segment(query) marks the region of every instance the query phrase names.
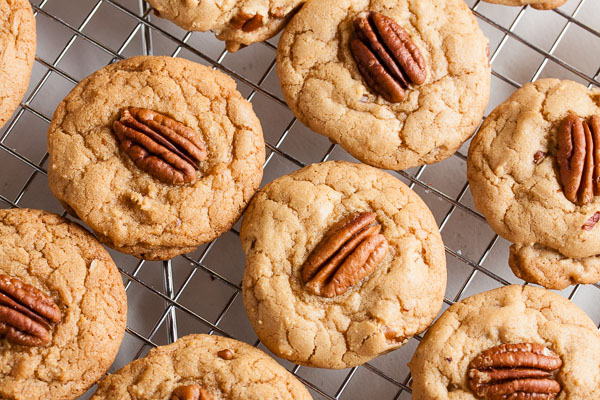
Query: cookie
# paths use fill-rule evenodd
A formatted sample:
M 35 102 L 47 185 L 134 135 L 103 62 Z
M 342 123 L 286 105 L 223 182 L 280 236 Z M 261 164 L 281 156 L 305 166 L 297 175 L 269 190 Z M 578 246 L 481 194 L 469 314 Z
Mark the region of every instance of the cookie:
M 277 54 L 277 69 L 285 99 L 299 120 L 317 133 L 327 136 L 361 161 L 374 166 L 389 169 L 402 169 L 436 162 L 451 156 L 473 134 L 480 123 L 489 98 L 491 71 L 488 59 L 489 46 L 472 13 L 462 0 L 372 0 L 324 0 L 308 2 L 287 26 L 280 39 Z
M 127 300 L 121 277 L 109 255 L 96 239 L 78 225 L 56 215 L 36 210 L 0 210 L 0 398 L 8 400 L 27 399 L 75 399 L 102 377 L 114 360 L 124 335 L 127 311 Z
M 250 105 L 236 89 L 236 83 L 224 74 L 188 60 L 177 58 L 140 56 L 109 65 L 80 82 L 58 106 L 48 132 L 48 149 L 50 156 L 48 172 L 50 188 L 67 209 L 91 227 L 102 242 L 119 251 L 147 259 L 167 259 L 195 249 L 198 245 L 208 242 L 231 228 L 259 186 L 265 156 L 264 141 L 260 124 Z
M 493 229 L 500 235 L 513 243 L 510 249 L 510 266 L 518 277 L 548 288 L 561 289 L 576 283 L 593 283 L 600 280 L 600 226 L 595 226 L 600 216 L 600 196 L 590 196 L 585 204 L 576 199 L 566 197 L 572 190 L 570 183 L 567 192 L 562 181 L 559 154 L 559 136 L 561 125 L 571 113 L 581 125 L 588 123 L 591 116 L 600 116 L 600 89 L 590 90 L 576 82 L 551 79 L 544 79 L 523 86 L 490 114 L 471 143 L 467 165 L 467 173 L 475 203 Z M 578 150 L 580 155 L 586 152 L 585 145 Z M 582 162 L 578 167 L 581 173 L 584 167 Z M 596 165 L 600 165 L 600 158 L 596 157 Z M 566 138 L 569 143 L 571 137 L 568 133 Z
M 577 306 L 558 294 L 537 287 L 512 285 L 474 295 L 451 306 L 428 331 L 418 347 L 409 365 L 412 375 L 412 399 L 417 400 L 434 399 L 439 400 L 460 399 L 465 400 L 486 399 L 531 398 L 569 400 L 591 399 L 600 397 L 600 335 L 593 321 Z M 500 397 L 500 381 L 503 381 L 506 397 Z M 517 382 L 527 375 L 531 378 L 530 382 Z M 519 397 L 514 397 L 515 388 L 520 388 Z M 486 385 L 480 380 L 490 378 Z M 539 393 L 534 397 L 525 397 L 533 393 Z M 494 392 L 498 397 L 490 397 Z M 544 393 L 553 397 L 543 397 Z
M 36 29 L 35 20 L 29 0 L 10 0 L 8 1 L 0 1 L 0 128 L 5 124 L 15 111 L 27 90 L 33 65 L 36 49 Z
M 347 368 L 367 362 L 377 356 L 398 348 L 410 338 L 426 329 L 441 309 L 446 283 L 445 251 L 439 231 L 432 214 L 422 200 L 402 182 L 382 171 L 365 165 L 339 161 L 311 165 L 277 179 L 263 188 L 254 198 L 244 216 L 240 234 L 243 249 L 246 255 L 246 267 L 243 283 L 243 299 L 248 316 L 260 340 L 275 354 L 298 364 L 326 368 Z
M 304 4 L 305 0 L 246 0 L 221 3 L 213 0 L 202 0 L 193 2 L 181 0 L 148 0 L 157 15 L 170 20 L 185 30 L 200 31 L 214 31 L 218 39 L 226 41 L 227 51 L 234 52 L 250 44 L 266 40 L 276 35 L 285 25 L 296 11 Z
M 530 5 L 534 8 L 540 10 L 547 10 L 554 9 L 561 6 L 566 3 L 567 0 L 483 0 L 490 3 L 492 3 L 513 6 L 521 6 Z
M 132 362 L 99 383 L 98 391 L 93 395 L 92 400 L 111 399 L 134 400 L 170 400 L 174 399 L 233 400 L 251 399 L 310 400 L 311 397 L 307 390 L 294 376 L 263 352 L 248 344 L 224 337 L 196 334 L 183 337 L 172 344 L 152 349 L 146 357 Z M 186 397 L 185 394 L 196 393 L 197 397 Z

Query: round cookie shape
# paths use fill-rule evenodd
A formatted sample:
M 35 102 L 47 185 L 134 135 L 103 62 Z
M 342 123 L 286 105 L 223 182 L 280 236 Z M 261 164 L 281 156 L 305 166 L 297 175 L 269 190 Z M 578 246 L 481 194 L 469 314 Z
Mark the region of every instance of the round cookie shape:
M 567 0 L 483 0 L 490 3 L 506 5 L 511 6 L 521 6 L 530 5 L 534 8 L 540 10 L 548 10 L 557 8 L 565 4 Z
M 276 35 L 303 4 L 307 0 L 248 0 L 225 2 L 210 0 L 189 1 L 185 0 L 148 0 L 157 15 L 170 20 L 185 30 L 204 31 L 212 30 L 216 35 L 218 39 L 226 41 L 227 51 L 234 52 L 250 44 L 266 40 Z
M 152 349 L 146 357 L 132 362 L 99 383 L 98 391 L 92 396 L 93 400 L 111 399 L 132 400 L 170 400 L 173 392 L 181 386 L 198 385 L 209 394 L 212 400 L 257 400 L 261 399 L 308 400 L 312 399 L 307 389 L 289 372 L 261 350 L 240 341 L 213 335 L 196 334 L 183 337 L 172 344 Z
M 364 163 L 385 169 L 402 169 L 440 161 L 454 154 L 475 131 L 481 120 L 489 98 L 491 71 L 488 59 L 489 46 L 472 13 L 463 0 L 340 0 L 323 0 L 307 3 L 287 26 L 280 39 L 277 54 L 277 69 L 285 99 L 298 119 L 316 132 L 328 137 Z M 403 100 L 398 103 L 390 103 L 371 89 L 361 74 L 351 52 L 350 43 L 355 36 L 354 20 L 366 11 L 378 12 L 390 18 L 405 30 L 420 52 L 426 65 L 426 79 L 422 85 L 410 85 Z
M 260 183 L 265 155 L 262 129 L 250 103 L 236 90 L 235 82 L 224 74 L 184 59 L 165 57 L 140 56 L 107 66 L 80 82 L 58 106 L 48 132 L 49 168 L 49 185 L 55 195 L 68 210 L 79 217 L 94 230 L 101 241 L 117 250 L 146 259 L 167 259 L 192 250 L 197 246 L 213 239 L 229 229 L 239 217 Z M 128 153 L 121 150 L 112 125 L 129 106 L 161 113 L 184 125 L 198 135 L 206 146 L 206 159 L 198 164 L 195 183 L 180 185 L 165 183 L 138 167 Z
M 29 0 L 10 0 L 0 2 L 0 128 L 5 124 L 18 106 L 28 87 L 36 50 L 36 24 Z
M 557 354 L 563 362 L 555 378 L 563 389 L 555 399 L 561 400 L 590 399 L 600 397 L 600 335 L 593 321 L 576 305 L 558 294 L 537 287 L 512 285 L 474 295 L 451 306 L 430 328 L 419 345 L 409 365 L 412 375 L 412 399 L 417 400 L 431 399 L 444 400 L 454 399 L 471 400 L 479 399 L 469 387 L 468 369 L 472 360 L 484 351 L 503 344 L 520 344 L 524 343 L 540 345 Z
M 563 119 L 571 112 L 585 120 L 594 115 L 600 115 L 600 89 L 590 90 L 576 82 L 551 79 L 543 79 L 523 86 L 490 114 L 471 143 L 467 166 L 467 173 L 476 206 L 497 233 L 513 243 L 509 260 L 512 270 L 522 279 L 551 288 L 561 289 L 573 283 L 593 283 L 600 280 L 600 226 L 593 223 L 596 213 L 600 211 L 600 197 L 594 197 L 591 203 L 584 205 L 574 204 L 566 198 L 562 188 L 557 157 L 558 130 Z
M 56 215 L 36 210 L 0 210 L 0 274 L 32 286 L 51 298 L 61 312 L 61 321 L 51 326 L 49 344 L 41 346 L 29 346 L 19 345 L 5 337 L 0 340 L 0 398 L 9 400 L 26 399 L 76 399 L 105 374 L 115 358 L 124 335 L 127 312 L 127 300 L 121 277 L 109 254 L 94 237 L 78 225 Z
M 360 365 L 380 355 L 398 348 L 410 338 L 426 329 L 441 309 L 446 282 L 445 252 L 439 231 L 431 212 L 420 198 L 399 180 L 382 171 L 365 165 L 339 161 L 334 161 L 309 166 L 277 179 L 263 188 L 254 198 L 244 216 L 240 234 L 246 258 L 246 268 L 243 283 L 243 300 L 250 320 L 261 341 L 276 355 L 302 365 L 337 369 Z M 303 265 L 332 226 L 352 213 L 373 213 L 389 248 L 386 256 L 373 272 L 342 293 L 330 298 L 314 294 L 302 280 Z

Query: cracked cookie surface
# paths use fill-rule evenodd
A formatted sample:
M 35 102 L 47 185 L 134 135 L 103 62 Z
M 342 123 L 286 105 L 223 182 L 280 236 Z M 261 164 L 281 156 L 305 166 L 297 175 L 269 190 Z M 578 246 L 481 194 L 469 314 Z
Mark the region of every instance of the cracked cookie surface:
M 441 308 L 446 282 L 445 252 L 439 231 L 431 212 L 420 198 L 399 180 L 384 172 L 365 165 L 346 162 L 327 162 L 312 165 L 277 179 L 263 188 L 251 203 L 244 217 L 240 234 L 247 264 L 243 282 L 243 299 L 250 321 L 262 342 L 276 355 L 299 364 L 327 368 L 346 368 L 364 363 L 379 355 L 398 348 L 410 338 L 426 329 Z M 388 254 L 374 272 L 344 293 L 329 299 L 311 294 L 302 282 L 301 269 L 308 256 L 333 224 L 356 212 L 373 212 L 389 245 Z
M 557 160 L 557 131 L 562 120 L 571 112 L 584 119 L 600 113 L 600 89 L 590 90 L 576 82 L 553 79 L 544 79 L 525 85 L 494 110 L 485 121 L 470 146 L 467 167 L 467 173 L 475 203 L 493 229 L 500 235 L 514 243 L 509 261 L 512 269 L 521 278 L 547 287 L 560 289 L 575 283 L 594 283 L 600 280 L 600 258 L 597 253 L 600 246 L 600 223 L 587 230 L 582 227 L 600 210 L 600 197 L 596 197 L 587 205 L 579 206 L 568 200 L 562 191 Z
M 355 157 L 368 164 L 387 169 L 400 169 L 437 162 L 451 156 L 474 133 L 481 120 L 489 98 L 491 72 L 488 59 L 488 43 L 471 12 L 462 0 L 322 0 L 307 3 L 286 27 L 279 42 L 277 57 L 277 69 L 285 99 L 296 116 L 311 129 L 338 143 Z M 349 43 L 353 36 L 353 19 L 365 10 L 379 12 L 391 18 L 406 30 L 425 58 L 427 78 L 422 85 L 411 87 L 402 102 L 393 104 L 376 95 L 365 83 L 351 54 Z
M 197 384 L 209 393 L 213 400 L 259 400 L 268 399 L 291 400 L 312 400 L 309 392 L 293 375 L 262 351 L 245 343 L 236 340 L 214 335 L 195 334 L 183 337 L 172 344 L 152 349 L 146 357 L 132 362 L 99 383 L 99 387 L 92 400 L 112 399 L 129 400 L 170 400 L 172 392 L 179 386 Z M 233 358 L 219 356 L 218 353 L 226 349 L 230 350 Z
M 276 35 L 285 25 L 289 19 L 306 0 L 247 0 L 226 2 L 211 0 L 147 0 L 160 16 L 170 20 L 184 29 L 196 31 L 214 31 L 218 39 L 226 41 L 227 50 L 234 52 L 247 45 L 266 40 Z
M 79 83 L 57 108 L 48 132 L 48 148 L 50 159 L 48 171 L 50 188 L 67 209 L 79 217 L 94 230 L 101 241 L 118 250 L 144 259 L 167 259 L 192 250 L 197 246 L 213 239 L 229 229 L 239 217 L 260 184 L 265 156 L 264 141 L 260 124 L 249 102 L 237 91 L 235 82 L 224 74 L 184 59 L 142 56 L 133 58 L 105 67 Z M 150 109 L 165 114 L 198 132 L 207 147 L 208 158 L 199 164 L 198 178 L 194 184 L 175 186 L 161 182 L 135 165 L 129 156 L 120 150 L 112 126 L 122 110 L 131 106 Z
M 600 394 L 600 335 L 594 322 L 576 305 L 558 294 L 537 287 L 513 285 L 474 295 L 453 305 L 430 328 L 418 347 L 409 365 L 413 377 L 412 394 L 414 400 L 441 399 L 479 400 L 468 387 L 467 372 L 470 361 L 483 351 L 504 343 L 534 343 L 543 345 L 560 356 L 563 364 L 557 375 L 562 391 L 556 400 L 579 400 L 597 398 Z
M 513 6 L 519 6 L 530 5 L 534 8 L 541 10 L 547 10 L 554 9 L 561 6 L 567 2 L 567 0 L 484 0 L 485 2 Z
M 16 278 L 40 290 L 54 300 L 62 314 L 62 320 L 50 330 L 50 343 L 45 347 L 29 347 L 16 345 L 0 338 L 0 398 L 8 400 L 49 399 L 65 400 L 76 398 L 102 377 L 114 360 L 124 335 L 127 310 L 127 301 L 121 277 L 115 265 L 107 252 L 94 237 L 78 225 L 56 215 L 36 210 L 0 210 L 0 273 Z
M 30 2 L 26 0 L 5 0 L 0 2 L 0 128 L 6 123 L 20 103 L 27 90 L 32 69 L 36 50 L 36 25 Z

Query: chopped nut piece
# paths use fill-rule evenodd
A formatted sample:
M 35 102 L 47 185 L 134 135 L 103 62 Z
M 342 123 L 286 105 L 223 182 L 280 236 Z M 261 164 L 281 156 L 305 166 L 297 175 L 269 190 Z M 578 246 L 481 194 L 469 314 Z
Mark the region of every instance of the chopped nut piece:
M 263 16 L 259 14 L 251 15 L 242 12 L 234 16 L 230 21 L 230 23 L 234 28 L 243 30 L 245 32 L 252 32 L 258 29 L 263 26 Z
M 582 229 L 588 231 L 592 230 L 595 226 L 600 220 L 600 211 L 598 211 L 589 218 L 582 227 Z
M 220 351 L 216 354 L 221 358 L 227 360 L 231 360 L 233 357 L 233 353 L 232 351 L 228 349 L 225 349 Z
M 174 390 L 170 400 L 212 400 L 212 397 L 199 385 L 194 384 L 192 385 L 180 386 Z
M 542 160 L 546 157 L 547 153 L 542 151 L 539 151 L 534 154 L 534 163 L 536 164 L 540 164 Z

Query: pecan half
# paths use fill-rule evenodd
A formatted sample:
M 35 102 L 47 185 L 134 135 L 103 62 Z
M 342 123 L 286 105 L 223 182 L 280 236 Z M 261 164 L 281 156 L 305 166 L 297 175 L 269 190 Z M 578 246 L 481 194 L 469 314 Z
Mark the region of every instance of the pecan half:
M 376 216 L 370 212 L 351 214 L 333 226 L 330 231 L 315 248 L 302 267 L 302 279 L 308 290 L 314 294 L 330 298 L 345 293 L 348 289 L 373 272 L 385 257 L 388 251 L 388 243 L 385 237 L 379 233 L 382 227 L 375 222 Z
M 600 117 L 596 116 L 591 117 L 589 121 L 583 121 L 576 115 L 571 113 L 561 121 L 558 134 L 558 152 L 557 156 L 559 167 L 561 184 L 566 198 L 575 204 L 582 205 L 590 203 L 595 195 L 600 194 Z
M 477 396 L 490 400 L 506 400 L 510 399 L 521 400 L 531 399 L 550 400 L 558 396 L 561 390 L 561 385 L 553 377 L 553 373 L 562 367 L 562 359 L 556 354 L 542 345 L 536 344 L 520 343 L 522 344 L 503 344 L 484 351 L 472 360 L 469 365 L 468 376 L 470 387 Z
M 230 23 L 234 28 L 239 29 L 245 32 L 252 32 L 258 29 L 263 26 L 263 16 L 259 14 L 252 15 L 241 12 L 233 17 L 230 21 Z
M 369 87 L 379 94 L 388 101 L 394 103 L 401 102 L 405 96 L 405 90 L 411 83 L 418 85 L 425 82 L 427 75 L 425 62 L 421 52 L 405 30 L 391 18 L 377 12 L 363 12 L 357 16 L 354 22 L 356 37 L 350 41 L 350 48 L 359 70 Z
M 131 107 L 121 111 L 121 119 L 114 122 L 113 129 L 122 150 L 129 155 L 137 167 L 165 183 L 179 185 L 196 182 L 197 176 L 198 164 L 206 159 L 207 153 L 205 146 L 198 134 L 192 129 L 183 124 L 155 111 Z
M 191 385 L 181 386 L 175 389 L 173 392 L 170 400 L 212 400 L 212 398 L 201 386 L 194 384 Z
M 49 344 L 51 324 L 60 322 L 62 318 L 61 312 L 53 299 L 34 287 L 19 280 L 0 273 L 0 336 L 15 344 L 30 346 L 41 346 Z

